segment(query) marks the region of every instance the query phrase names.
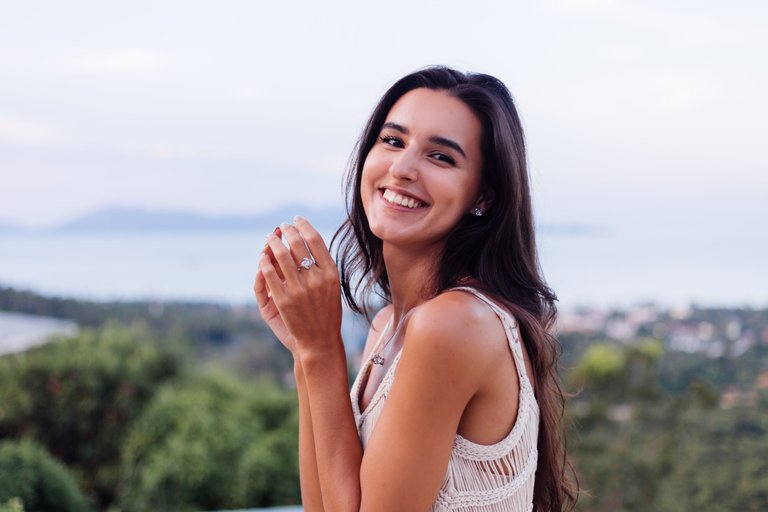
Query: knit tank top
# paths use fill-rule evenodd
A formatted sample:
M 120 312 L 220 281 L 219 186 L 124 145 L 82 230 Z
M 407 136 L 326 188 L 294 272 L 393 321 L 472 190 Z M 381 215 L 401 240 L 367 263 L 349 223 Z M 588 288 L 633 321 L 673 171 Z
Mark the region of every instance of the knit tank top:
M 538 457 L 537 445 L 539 421 L 539 408 L 527 374 L 516 321 L 508 312 L 477 290 L 466 287 L 452 288 L 469 292 L 488 304 L 501 320 L 517 371 L 520 389 L 517 416 L 514 426 L 504 439 L 492 445 L 477 444 L 456 434 L 445 476 L 435 501 L 430 509 L 433 512 L 453 511 L 476 512 L 529 512 L 533 510 L 533 490 Z M 372 364 L 369 358 L 365 361 L 351 388 L 351 400 L 359 435 L 364 449 L 367 445 L 386 402 L 402 352 L 401 347 L 366 409 L 360 412 L 359 401 L 362 383 L 366 378 Z M 371 353 L 376 353 L 381 338 Z

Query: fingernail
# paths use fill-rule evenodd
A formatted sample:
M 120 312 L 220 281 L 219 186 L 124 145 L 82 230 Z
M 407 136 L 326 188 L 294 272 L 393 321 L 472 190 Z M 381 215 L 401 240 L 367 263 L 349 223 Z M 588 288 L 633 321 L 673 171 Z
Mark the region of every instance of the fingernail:
M 281 230 L 289 227 L 289 224 L 284 222 L 280 224 L 279 227 Z
M 297 215 L 293 217 L 294 222 L 303 221 L 307 220 L 305 219 L 299 215 Z

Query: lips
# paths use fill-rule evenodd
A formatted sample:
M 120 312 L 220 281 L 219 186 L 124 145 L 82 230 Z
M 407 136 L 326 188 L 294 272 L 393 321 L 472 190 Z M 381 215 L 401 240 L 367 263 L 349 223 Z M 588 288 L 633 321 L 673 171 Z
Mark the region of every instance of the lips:
M 411 209 L 417 209 L 427 205 L 426 203 L 414 197 L 399 193 L 387 188 L 384 188 L 382 196 L 386 202 L 391 204 L 404 207 Z

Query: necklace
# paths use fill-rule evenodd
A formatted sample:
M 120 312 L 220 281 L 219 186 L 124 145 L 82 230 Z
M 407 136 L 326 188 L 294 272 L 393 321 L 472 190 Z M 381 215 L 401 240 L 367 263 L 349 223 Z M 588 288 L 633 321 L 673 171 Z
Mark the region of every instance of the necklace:
M 399 329 L 399 327 L 402 322 L 403 321 L 399 322 L 397 327 L 383 345 L 379 346 L 384 335 L 391 326 L 394 319 L 394 314 L 386 325 L 375 347 L 373 348 L 377 349 L 370 359 L 374 365 L 384 365 L 385 359 L 381 354 L 384 350 L 389 344 L 392 340 Z

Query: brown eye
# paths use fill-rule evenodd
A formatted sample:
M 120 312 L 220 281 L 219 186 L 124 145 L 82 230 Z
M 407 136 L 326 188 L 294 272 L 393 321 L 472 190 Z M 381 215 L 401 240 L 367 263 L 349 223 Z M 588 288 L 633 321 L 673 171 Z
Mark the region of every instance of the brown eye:
M 456 166 L 456 160 L 450 156 L 446 154 L 437 152 L 439 153 L 434 153 L 430 156 L 437 161 L 446 163 L 452 166 Z
M 382 136 L 378 138 L 384 143 L 384 144 L 399 148 L 405 147 L 402 140 L 397 137 L 391 136 Z

